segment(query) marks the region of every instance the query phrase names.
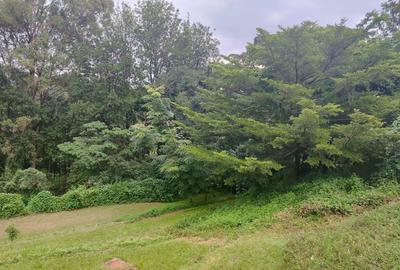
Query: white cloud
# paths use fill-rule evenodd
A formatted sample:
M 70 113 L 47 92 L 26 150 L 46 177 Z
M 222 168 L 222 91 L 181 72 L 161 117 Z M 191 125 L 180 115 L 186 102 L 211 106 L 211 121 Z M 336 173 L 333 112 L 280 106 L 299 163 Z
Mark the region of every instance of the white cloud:
M 267 14 L 265 21 L 268 24 L 274 24 L 278 25 L 285 21 L 288 17 L 289 16 L 289 12 L 287 11 L 272 11 Z

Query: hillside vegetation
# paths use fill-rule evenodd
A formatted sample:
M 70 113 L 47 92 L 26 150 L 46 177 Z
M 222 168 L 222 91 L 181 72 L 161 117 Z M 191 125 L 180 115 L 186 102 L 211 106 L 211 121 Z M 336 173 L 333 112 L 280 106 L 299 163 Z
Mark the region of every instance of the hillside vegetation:
M 332 179 L 322 184 L 310 183 L 297 186 L 286 192 L 277 192 L 274 196 L 254 198 L 244 197 L 205 202 L 181 202 L 166 204 L 138 204 L 110 206 L 67 212 L 22 217 L 0 222 L 1 229 L 12 223 L 21 231 L 20 239 L 9 243 L 4 234 L 0 235 L 0 269 L 104 269 L 104 263 L 116 256 L 141 269 L 326 269 L 393 269 L 397 267 L 400 254 L 400 206 L 399 202 L 400 184 L 387 183 L 378 187 L 367 187 L 357 179 Z M 379 198 L 380 204 L 370 203 L 374 198 Z M 337 186 L 346 186 L 340 192 L 336 193 Z

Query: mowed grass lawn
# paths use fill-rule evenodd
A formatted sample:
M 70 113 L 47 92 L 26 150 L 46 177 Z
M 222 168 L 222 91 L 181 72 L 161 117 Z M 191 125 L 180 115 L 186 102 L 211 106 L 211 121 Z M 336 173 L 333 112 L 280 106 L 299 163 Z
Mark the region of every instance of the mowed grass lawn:
M 199 223 L 202 215 L 210 215 L 210 211 L 216 214 L 215 208 L 223 207 L 225 202 L 220 202 L 213 208 L 206 206 L 179 210 L 154 217 L 138 219 L 132 223 L 115 221 L 128 216 L 134 216 L 154 208 L 170 207 L 170 204 L 135 204 L 100 207 L 67 212 L 29 216 L 0 221 L 0 269 L 75 269 L 104 269 L 104 263 L 116 256 L 142 269 L 400 269 L 400 207 L 398 203 L 393 203 L 347 218 L 335 216 L 319 219 L 303 218 L 297 217 L 290 212 L 277 209 L 272 215 L 272 219 L 259 218 L 244 228 L 235 228 L 231 226 L 226 231 L 222 221 L 221 227 L 205 227 L 199 231 L 183 229 L 191 219 Z M 21 232 L 19 238 L 11 243 L 3 232 L 8 224 L 14 224 Z
M 212 245 L 197 243 L 184 239 L 174 239 L 167 231 L 168 227 L 176 222 L 185 213 L 172 213 L 134 223 L 119 223 L 114 221 L 119 217 L 142 212 L 146 210 L 161 206 L 161 204 L 130 204 L 92 208 L 75 211 L 50 214 L 43 214 L 0 221 L 0 269 L 103 269 L 104 262 L 115 257 L 121 258 L 143 269 L 176 269 L 190 264 L 215 248 Z M 21 232 L 17 241 L 10 243 L 3 232 L 8 224 L 14 224 Z

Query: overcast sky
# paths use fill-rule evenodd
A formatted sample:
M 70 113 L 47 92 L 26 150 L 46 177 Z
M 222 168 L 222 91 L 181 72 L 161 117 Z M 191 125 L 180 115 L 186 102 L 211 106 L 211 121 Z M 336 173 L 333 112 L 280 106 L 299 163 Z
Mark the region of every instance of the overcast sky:
M 348 25 L 354 26 L 361 20 L 368 11 L 379 8 L 382 0 L 171 0 L 180 11 L 181 15 L 185 17 L 189 14 L 192 20 L 209 26 L 215 29 L 215 35 L 221 42 L 220 48 L 221 52 L 225 54 L 242 52 L 248 42 L 252 41 L 255 36 L 257 27 L 261 27 L 271 32 L 277 31 L 277 25 L 288 26 L 299 23 L 305 20 L 315 21 L 322 25 L 338 23 L 342 18 L 348 19 Z M 136 0 L 124 0 L 132 3 Z

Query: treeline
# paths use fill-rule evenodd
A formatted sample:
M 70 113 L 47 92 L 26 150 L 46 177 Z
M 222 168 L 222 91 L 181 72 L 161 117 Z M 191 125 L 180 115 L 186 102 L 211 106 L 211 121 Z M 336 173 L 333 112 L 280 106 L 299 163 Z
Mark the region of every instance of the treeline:
M 400 173 L 400 37 L 399 29 L 400 2 L 391 0 L 384 3 L 381 10 L 368 13 L 357 28 L 346 27 L 345 20 L 335 25 L 321 26 L 313 22 L 306 22 L 271 33 L 261 29 L 242 55 L 219 56 L 218 42 L 209 27 L 183 19 L 172 4 L 163 0 L 143 0 L 133 6 L 125 5 L 116 8 L 111 0 L 0 0 L 0 175 L 0 189 L 4 192 L 31 195 L 46 190 L 61 194 L 76 186 L 97 187 L 116 183 L 160 179 L 182 194 L 188 195 L 216 191 L 263 191 L 274 185 L 293 182 L 310 173 L 350 175 L 354 173 L 370 179 L 386 178 L 397 179 Z

